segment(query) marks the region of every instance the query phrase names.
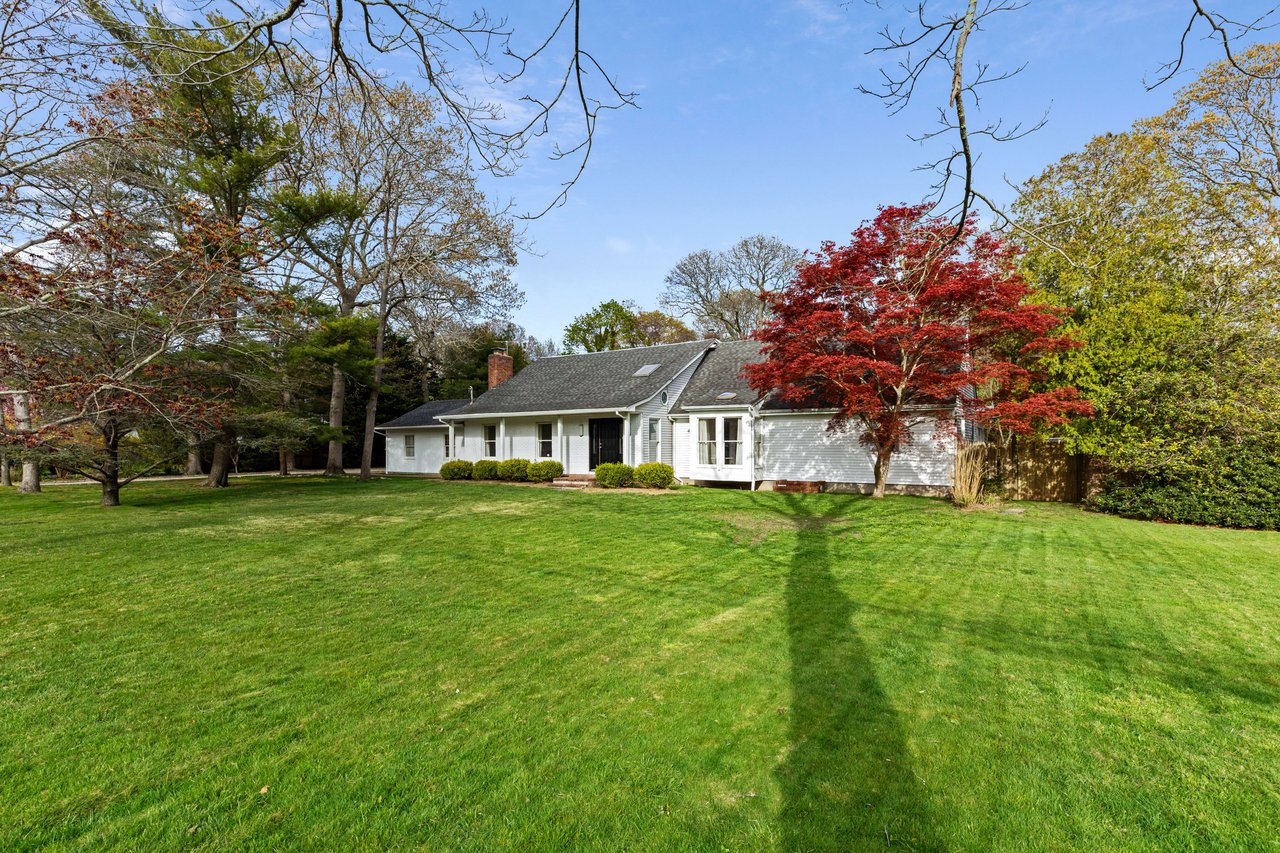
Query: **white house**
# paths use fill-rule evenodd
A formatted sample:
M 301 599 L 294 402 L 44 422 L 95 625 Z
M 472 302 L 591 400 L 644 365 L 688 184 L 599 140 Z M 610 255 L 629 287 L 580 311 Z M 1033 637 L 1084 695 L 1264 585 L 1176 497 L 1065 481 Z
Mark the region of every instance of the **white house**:
M 434 401 L 377 428 L 387 436 L 387 470 L 391 473 L 435 474 L 446 459 L 551 459 L 561 461 L 567 474 L 590 474 L 599 463 L 660 461 L 672 465 L 681 481 L 705 484 L 729 484 L 768 489 L 782 482 L 822 482 L 830 490 L 868 490 L 873 482 L 873 457 L 852 432 L 829 432 L 830 410 L 792 408 L 756 394 L 742 376 L 744 366 L 760 359 L 759 343 L 748 341 L 698 341 L 540 359 L 512 377 L 510 356 L 494 352 L 489 361 L 489 389 L 474 400 Z M 940 493 L 950 486 L 956 443 L 951 425 L 932 421 L 918 429 L 915 440 L 894 454 L 887 483 L 897 491 Z

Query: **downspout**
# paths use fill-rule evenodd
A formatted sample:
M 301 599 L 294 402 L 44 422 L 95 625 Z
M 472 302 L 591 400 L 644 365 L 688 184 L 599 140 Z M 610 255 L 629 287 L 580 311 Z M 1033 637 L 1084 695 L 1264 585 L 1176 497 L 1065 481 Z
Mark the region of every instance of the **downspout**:
M 754 404 L 748 407 L 748 412 L 751 422 L 751 461 L 749 472 L 751 483 L 751 491 L 757 491 L 756 473 L 757 469 L 757 447 L 762 446 L 762 441 L 757 443 L 757 429 L 758 415 L 769 395 L 765 394 Z

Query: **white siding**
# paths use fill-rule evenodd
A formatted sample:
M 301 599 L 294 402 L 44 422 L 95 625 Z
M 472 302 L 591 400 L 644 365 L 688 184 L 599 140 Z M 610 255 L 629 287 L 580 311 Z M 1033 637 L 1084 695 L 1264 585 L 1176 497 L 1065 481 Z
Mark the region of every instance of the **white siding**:
M 659 424 L 660 430 L 660 461 L 668 465 L 674 466 L 674 432 L 672 422 L 666 417 L 662 417 Z
M 860 443 L 855 432 L 831 433 L 825 428 L 830 416 L 810 414 L 766 416 L 757 422 L 761 433 L 761 456 L 758 463 L 757 478 L 764 480 L 801 480 L 852 483 L 873 483 L 874 454 Z M 954 451 L 954 439 L 947 435 L 937 436 L 932 421 L 914 428 L 912 443 L 896 452 L 891 461 L 888 483 L 896 485 L 950 486 Z
M 707 354 L 703 353 L 699 358 L 675 376 L 666 388 L 668 395 L 667 411 L 675 404 L 700 364 Z
M 506 422 L 507 450 L 504 458 L 520 458 L 536 461 L 536 424 L 544 419 L 518 420 L 507 417 Z
M 492 424 L 496 426 L 505 421 L 505 425 L 499 435 L 497 459 L 522 458 L 538 462 L 536 433 L 537 423 L 549 423 L 553 425 L 553 458 L 565 466 L 566 473 L 588 473 L 587 416 L 564 416 L 563 421 L 563 440 L 555 440 L 555 429 L 559 418 L 555 416 L 537 416 L 486 420 L 470 420 L 457 423 L 456 436 L 465 438 L 457 448 L 457 457 L 474 462 L 487 457 L 483 456 L 483 424 Z
M 588 420 L 587 416 L 567 416 L 564 421 L 568 447 L 567 454 L 567 459 L 560 461 L 565 465 L 566 473 L 573 474 L 590 474 L 589 453 Z
M 689 419 L 680 419 L 673 422 L 673 465 L 676 477 L 687 478 L 691 476 L 691 449 Z
M 386 432 L 386 470 L 390 473 L 437 474 L 444 460 L 444 438 L 447 434 L 446 429 L 431 429 L 411 430 L 393 429 Z M 405 456 L 404 449 L 406 433 L 414 436 L 415 451 L 413 457 Z

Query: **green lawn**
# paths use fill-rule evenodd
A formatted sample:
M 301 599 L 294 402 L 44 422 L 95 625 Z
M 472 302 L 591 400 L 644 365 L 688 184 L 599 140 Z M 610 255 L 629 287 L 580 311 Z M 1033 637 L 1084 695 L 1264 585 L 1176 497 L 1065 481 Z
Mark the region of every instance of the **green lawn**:
M 316 480 L 243 481 L 216 493 L 185 482 L 130 486 L 121 509 L 99 510 L 94 488 L 52 488 L 40 497 L 0 496 L 0 848 L 514 849 L 917 850 L 1280 850 L 1280 535 L 1127 522 L 1056 505 L 1025 505 L 1025 514 L 960 513 L 941 501 L 686 490 L 666 494 L 570 493 L 518 487 L 389 480 L 370 483 Z

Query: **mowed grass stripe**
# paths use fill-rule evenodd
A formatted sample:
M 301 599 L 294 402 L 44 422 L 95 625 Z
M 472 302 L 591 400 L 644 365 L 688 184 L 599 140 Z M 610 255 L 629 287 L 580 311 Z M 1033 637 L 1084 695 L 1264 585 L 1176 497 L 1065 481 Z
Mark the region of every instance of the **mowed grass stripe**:
M 1048 505 L 1022 505 L 1022 515 L 956 511 L 941 501 L 683 490 L 668 494 L 567 493 L 501 485 L 313 480 L 243 481 L 223 492 L 184 483 L 137 484 L 117 511 L 97 510 L 91 489 L 61 488 L 36 497 L 0 496 L 0 755 L 0 847 L 456 849 L 871 849 L 889 843 L 912 849 L 1273 849 L 1280 812 L 1280 596 L 1280 535 L 1141 524 Z

